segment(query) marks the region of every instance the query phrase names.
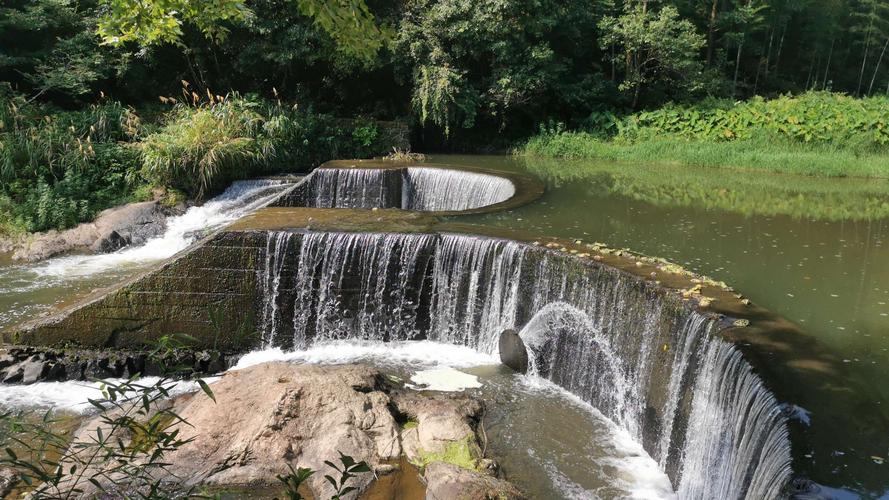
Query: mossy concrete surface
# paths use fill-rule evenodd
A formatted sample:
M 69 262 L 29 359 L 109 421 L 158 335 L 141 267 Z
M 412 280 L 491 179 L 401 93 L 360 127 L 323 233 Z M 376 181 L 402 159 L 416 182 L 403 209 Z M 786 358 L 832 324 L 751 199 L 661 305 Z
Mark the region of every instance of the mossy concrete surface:
M 3 342 L 27 345 L 57 346 L 74 345 L 93 348 L 139 348 L 153 343 L 162 336 L 179 334 L 192 338 L 196 347 L 223 350 L 241 350 L 255 343 L 255 306 L 257 283 L 257 269 L 263 268 L 258 262 L 265 254 L 265 240 L 258 241 L 249 233 L 222 232 L 173 258 L 156 269 L 124 283 L 102 295 L 88 298 L 58 313 L 31 321 L 3 333 Z

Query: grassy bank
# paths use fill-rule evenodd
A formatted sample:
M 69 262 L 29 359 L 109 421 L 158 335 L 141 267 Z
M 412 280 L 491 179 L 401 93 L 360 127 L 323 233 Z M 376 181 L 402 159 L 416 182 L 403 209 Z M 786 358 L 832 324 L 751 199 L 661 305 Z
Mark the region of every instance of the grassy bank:
M 889 99 L 884 97 L 860 99 L 825 93 L 811 93 L 796 97 L 785 97 L 769 101 L 758 99 L 741 103 L 714 102 L 692 107 L 671 107 L 620 117 L 607 113 L 590 117 L 588 129 L 581 131 L 548 130 L 529 140 L 516 151 L 521 155 L 581 159 L 596 159 L 644 164 L 665 164 L 761 170 L 772 172 L 834 177 L 843 176 L 889 178 Z

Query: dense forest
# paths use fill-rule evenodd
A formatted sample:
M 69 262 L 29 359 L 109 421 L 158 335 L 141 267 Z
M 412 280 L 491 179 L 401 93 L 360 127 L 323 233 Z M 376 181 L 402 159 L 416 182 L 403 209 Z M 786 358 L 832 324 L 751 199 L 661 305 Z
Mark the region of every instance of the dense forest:
M 6 0 L 0 10 L 0 210 L 28 231 L 70 226 L 103 208 L 160 183 L 198 198 L 218 184 L 211 174 L 233 168 L 241 175 L 288 166 L 306 167 L 335 155 L 377 154 L 378 121 L 399 121 L 409 125 L 415 150 L 505 151 L 540 131 L 582 130 L 595 133 L 619 127 L 626 117 L 667 106 L 713 110 L 756 96 L 771 98 L 810 92 L 819 107 L 833 106 L 839 92 L 862 100 L 865 140 L 884 145 L 889 83 L 889 0 L 713 0 L 635 1 L 471 0 L 345 1 L 219 0 L 215 2 L 103 0 Z
M 362 52 L 350 51 L 294 2 L 279 0 L 229 0 L 211 3 L 246 10 L 242 17 L 220 16 L 213 31 L 203 23 L 174 18 L 182 34 L 173 39 L 138 33 L 113 46 L 99 36 L 99 21 L 112 2 L 89 0 L 7 0 L 0 10 L 0 78 L 26 97 L 69 107 L 95 102 L 100 93 L 127 104 L 156 103 L 159 96 L 178 95 L 183 79 L 203 93 L 208 89 L 217 94 L 235 91 L 282 99 L 347 117 L 359 114 L 388 119 L 410 115 L 458 134 L 459 128 L 490 127 L 525 133 L 548 119 L 578 125 L 600 108 L 634 109 L 656 107 L 668 101 L 695 101 L 708 97 L 741 99 L 753 96 L 823 89 L 861 96 L 889 93 L 889 3 L 884 0 L 720 0 L 651 2 L 516 0 L 368 1 L 380 44 Z

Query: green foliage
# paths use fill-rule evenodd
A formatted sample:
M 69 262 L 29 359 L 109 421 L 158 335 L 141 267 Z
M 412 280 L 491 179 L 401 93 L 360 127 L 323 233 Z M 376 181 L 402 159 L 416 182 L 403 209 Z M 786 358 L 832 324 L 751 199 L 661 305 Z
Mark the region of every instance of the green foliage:
M 429 66 L 423 65 L 416 70 L 415 81 L 415 93 L 413 99 L 413 105 L 423 123 L 429 121 L 443 129 L 446 136 L 450 134 L 450 125 L 455 122 L 464 128 L 470 128 L 474 123 L 478 98 L 470 91 L 464 88 L 463 75 L 446 65 L 442 66 Z
M 421 123 L 429 123 L 450 134 L 454 127 L 469 128 L 478 125 L 491 126 L 500 131 L 516 122 L 523 122 L 529 114 L 550 114 L 553 108 L 564 110 L 570 102 L 585 105 L 602 89 L 584 63 L 596 47 L 588 42 L 594 38 L 596 8 L 581 2 L 558 2 L 550 0 L 498 0 L 483 2 L 460 0 L 422 0 L 406 4 L 393 47 L 397 62 L 411 82 L 413 109 Z
M 0 107 L 0 197 L 7 200 L 2 208 L 5 216 L 17 226 L 28 231 L 66 228 L 90 219 L 101 210 L 128 200 L 131 191 L 139 181 L 132 173 L 132 167 L 138 164 L 138 152 L 121 142 L 137 137 L 140 129 L 139 119 L 131 110 L 113 102 L 94 105 L 82 111 L 62 112 L 27 103 L 13 94 L 7 94 L 8 99 Z
M 140 145 L 143 159 L 143 175 L 156 184 L 179 189 L 198 199 L 204 198 L 234 180 L 261 174 L 303 170 L 334 158 L 373 156 L 383 154 L 398 145 L 397 138 L 383 132 L 380 124 L 365 120 L 338 120 L 328 116 L 301 111 L 296 107 L 245 98 L 234 94 L 224 98 L 214 97 L 208 102 L 191 106 L 180 104 L 167 116 L 165 124 L 159 131 L 146 137 Z
M 114 73 L 114 55 L 109 51 L 99 46 L 99 40 L 95 33 L 95 10 L 90 2 L 76 2 L 72 0 L 9 0 L 0 7 L 0 47 L 4 47 L 0 55 L 0 81 L 7 81 L 27 92 L 37 95 L 48 93 L 74 98 L 82 97 L 94 91 L 98 83 Z
M 623 79 L 619 85 L 620 90 L 633 92 L 633 108 L 637 106 L 640 91 L 655 82 L 661 85 L 675 85 L 689 93 L 699 91 L 704 85 L 704 75 L 699 53 L 705 41 L 690 21 L 680 18 L 676 7 L 666 6 L 656 12 L 648 10 L 639 5 L 618 17 L 604 16 L 599 24 L 602 36 L 600 40 L 603 50 L 613 49 L 611 58 L 623 71 Z
M 133 42 L 146 46 L 168 43 L 182 44 L 186 26 L 192 25 L 212 41 L 221 42 L 229 35 L 231 25 L 244 23 L 255 15 L 244 0 L 216 0 L 212 2 L 195 2 L 187 0 L 100 0 L 103 9 L 98 24 L 98 32 L 106 44 L 116 45 Z M 388 31 L 377 26 L 374 17 L 363 0 L 341 0 L 334 2 L 319 0 L 296 0 L 295 4 L 301 13 L 312 19 L 335 40 L 342 51 L 366 61 L 372 60 L 388 38 Z
M 385 43 L 389 41 L 391 34 L 388 28 L 377 26 L 373 15 L 364 0 L 338 0 L 334 2 L 319 0 L 297 0 L 297 4 L 301 12 L 310 18 L 335 40 L 340 50 L 361 60 L 368 62 L 373 60 Z
M 367 463 L 363 461 L 357 462 L 350 456 L 345 455 L 339 451 L 339 458 L 341 465 L 339 466 L 330 461 L 325 461 L 324 463 L 338 472 L 340 476 L 339 480 L 328 474 L 323 477 L 333 486 L 335 493 L 330 500 L 342 500 L 350 493 L 357 490 L 357 488 L 346 484 L 358 474 L 371 472 Z
M 288 466 L 290 473 L 286 475 L 277 475 L 276 477 L 282 484 L 284 488 L 284 493 L 289 500 L 303 500 L 304 498 L 299 491 L 300 486 L 306 482 L 314 473 L 313 469 L 305 468 L 299 468 L 296 470 L 293 469 L 292 465 L 288 464 Z
M 143 175 L 156 184 L 180 189 L 199 199 L 218 189 L 225 183 L 248 176 L 250 165 L 271 155 L 273 151 L 261 147 L 256 138 L 264 120 L 257 110 L 255 103 L 234 96 L 220 101 L 214 100 L 206 105 L 195 107 L 179 104 L 167 118 L 166 124 L 157 132 L 148 136 L 140 145 L 143 159 Z
M 542 134 L 529 139 L 518 152 L 525 155 L 577 159 L 593 159 L 649 165 L 661 165 L 665 164 L 695 167 L 721 167 L 829 177 L 858 177 L 889 178 L 889 157 L 885 154 L 862 154 L 853 149 L 813 144 L 803 144 L 786 141 L 763 139 L 715 142 L 678 140 L 673 137 L 655 138 L 631 142 L 616 140 L 604 140 L 599 136 L 583 132 L 565 132 L 557 134 Z
M 613 114 L 599 114 L 589 120 L 590 132 L 566 132 L 560 129 L 545 129 L 525 143 L 521 150 L 524 154 L 559 157 L 664 162 L 713 167 L 736 167 L 827 176 L 889 177 L 889 97 L 875 97 L 858 99 L 838 94 L 811 92 L 796 97 L 784 96 L 772 100 L 756 99 L 739 103 L 714 101 L 694 106 L 671 106 L 621 117 Z
M 650 138 L 667 134 L 693 140 L 717 141 L 749 139 L 764 135 L 778 137 L 801 143 L 825 143 L 847 148 L 863 148 L 872 151 L 883 146 L 889 146 L 889 98 L 883 96 L 860 99 L 824 92 L 810 92 L 796 97 L 786 96 L 768 100 L 758 98 L 738 103 L 721 103 L 698 106 L 668 106 L 660 109 L 638 113 L 627 120 L 621 135 L 629 139 Z
M 191 2 L 187 0 L 100 0 L 104 11 L 98 22 L 98 32 L 105 42 L 114 45 L 132 41 L 145 45 L 180 42 L 184 24 L 193 24 L 203 33 L 211 39 L 222 40 L 228 32 L 225 22 L 243 22 L 251 13 L 242 0 L 219 0 L 211 2 Z
M 191 441 L 181 438 L 175 424 L 188 424 L 162 402 L 169 399 L 174 383 L 164 378 L 146 386 L 132 379 L 120 383 L 104 382 L 101 398 L 90 400 L 90 404 L 99 412 L 95 429 L 87 429 L 86 435 L 74 440 L 50 430 L 55 417 L 48 412 L 42 421 L 35 423 L 14 412 L 0 413 L 0 444 L 5 451 L 0 463 L 13 469 L 22 483 L 33 488 L 29 498 L 42 499 L 72 498 L 80 496 L 88 485 L 94 487 L 100 495 L 113 497 L 125 494 L 147 499 L 161 499 L 190 494 L 178 485 L 171 485 L 165 480 L 171 475 L 164 457 Z
M 330 461 L 323 461 L 326 465 L 340 474 L 338 480 L 330 475 L 324 475 L 325 480 L 332 485 L 334 492 L 330 500 L 344 500 L 348 494 L 357 491 L 356 487 L 348 485 L 349 481 L 359 474 L 371 472 L 370 466 L 364 461 L 356 462 L 352 457 L 339 452 L 339 466 Z M 298 491 L 299 487 L 316 472 L 307 468 L 299 468 L 294 471 L 293 467 L 288 464 L 290 474 L 275 476 L 283 484 L 287 497 L 291 500 L 300 500 L 304 498 Z

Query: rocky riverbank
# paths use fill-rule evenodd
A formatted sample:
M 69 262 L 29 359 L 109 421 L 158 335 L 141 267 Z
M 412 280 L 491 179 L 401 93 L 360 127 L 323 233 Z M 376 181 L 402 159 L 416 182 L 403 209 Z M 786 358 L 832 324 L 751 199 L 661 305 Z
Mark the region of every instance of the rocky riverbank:
M 185 444 L 164 457 L 170 481 L 177 481 L 184 488 L 198 485 L 224 491 L 229 489 L 271 492 L 269 496 L 281 495 L 277 475 L 287 475 L 292 468 L 305 467 L 318 471 L 305 484 L 312 499 L 328 499 L 335 491 L 324 475 L 333 472 L 325 461 L 337 462 L 341 453 L 368 464 L 371 472 L 358 474 L 349 480 L 359 498 L 371 488 L 376 498 L 392 498 L 371 487 L 385 483 L 396 485 L 404 482 L 385 480 L 395 474 L 418 474 L 425 492 L 413 492 L 420 499 L 521 499 L 525 496 L 512 485 L 498 476 L 497 463 L 483 455 L 486 445 L 479 428 L 484 409 L 483 402 L 461 393 L 419 392 L 405 388 L 399 379 L 362 364 L 328 366 L 267 363 L 227 373 L 211 386 L 215 402 L 201 392 L 174 398 L 172 408 L 187 424 L 177 424 Z M 78 440 L 89 439 L 103 424 L 99 417 L 85 424 L 78 433 Z M 95 485 L 84 483 L 75 485 L 88 495 Z M 409 471 L 403 465 L 412 464 Z
M 111 378 L 128 378 L 138 375 L 147 376 L 162 375 L 182 377 L 202 376 L 224 371 L 237 361 L 239 355 L 206 350 L 177 349 L 162 353 L 142 351 L 115 350 L 55 349 L 24 346 L 7 346 L 0 349 L 0 384 L 29 384 L 39 382 L 53 382 L 71 380 L 85 380 Z
M 46 232 L 31 234 L 20 238 L 0 240 L 0 252 L 10 254 L 13 260 L 28 262 L 34 262 L 70 252 L 80 252 L 103 253 L 112 252 L 129 245 L 139 245 L 151 238 L 160 235 L 166 227 L 166 221 L 168 217 L 181 214 L 186 208 L 184 204 L 170 207 L 157 200 L 126 204 L 108 209 L 100 213 L 93 222 L 83 223 L 73 228 L 62 231 L 51 230 Z

